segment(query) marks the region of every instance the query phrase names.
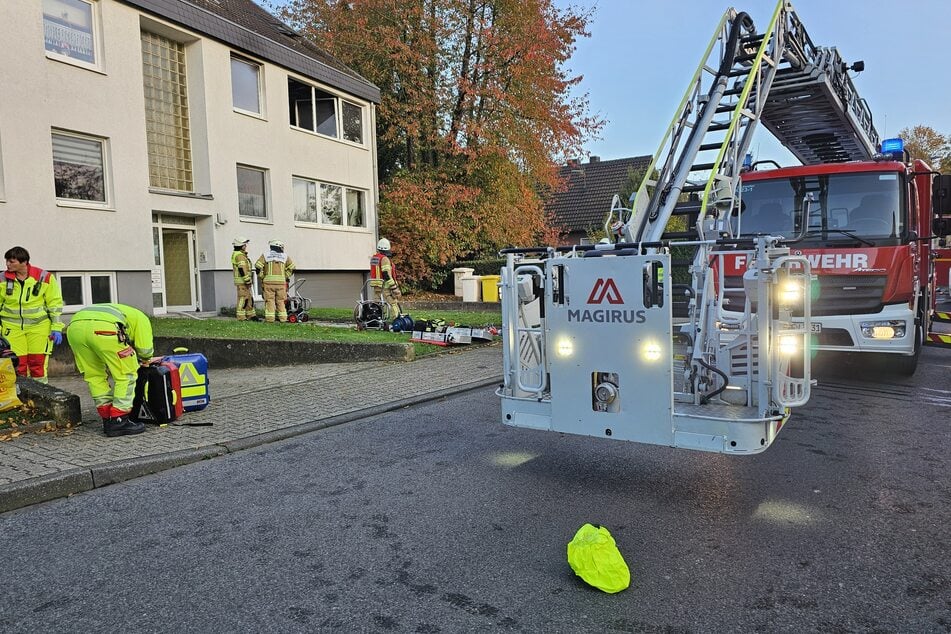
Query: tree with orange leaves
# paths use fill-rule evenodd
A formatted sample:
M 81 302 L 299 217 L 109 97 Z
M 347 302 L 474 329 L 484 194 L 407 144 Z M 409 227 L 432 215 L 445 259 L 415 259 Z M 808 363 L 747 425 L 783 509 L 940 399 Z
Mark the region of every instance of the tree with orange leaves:
M 590 13 L 556 8 L 551 0 L 289 0 L 280 14 L 320 46 L 381 88 L 377 135 L 381 184 L 380 231 L 400 248 L 400 268 L 405 279 L 438 284 L 433 269 L 457 260 L 490 255 L 505 246 L 552 242 L 558 231 L 544 214 L 539 192 L 557 186 L 557 167 L 566 157 L 581 155 L 583 142 L 599 130 L 603 122 L 589 115 L 587 97 L 571 97 L 571 90 L 582 78 L 570 76 L 565 68 L 577 38 L 585 36 Z

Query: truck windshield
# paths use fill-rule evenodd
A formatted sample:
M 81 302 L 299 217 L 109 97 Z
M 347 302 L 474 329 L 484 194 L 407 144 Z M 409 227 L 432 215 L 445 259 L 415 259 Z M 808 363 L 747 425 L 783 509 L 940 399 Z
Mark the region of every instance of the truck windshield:
M 792 238 L 798 235 L 802 229 L 806 196 L 811 194 L 806 223 L 807 234 L 826 239 L 848 239 L 844 232 L 863 238 L 883 238 L 898 237 L 903 230 L 905 216 L 900 174 L 894 172 L 861 172 L 848 174 L 813 175 L 771 180 L 760 180 L 743 183 L 741 189 L 741 209 L 739 223 L 733 218 L 733 229 L 744 235 L 770 233 Z

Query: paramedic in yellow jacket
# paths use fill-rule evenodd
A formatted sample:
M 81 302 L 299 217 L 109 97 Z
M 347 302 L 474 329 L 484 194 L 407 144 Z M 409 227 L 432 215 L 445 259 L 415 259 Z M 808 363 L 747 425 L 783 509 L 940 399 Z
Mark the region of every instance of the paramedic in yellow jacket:
M 238 321 L 253 319 L 257 316 L 253 304 L 252 290 L 252 276 L 253 268 L 247 253 L 247 245 L 250 241 L 246 238 L 238 237 L 233 240 L 233 250 L 231 262 L 237 294 L 236 315 Z
M 269 245 L 269 250 L 266 254 L 262 254 L 255 263 L 255 267 L 262 282 L 263 295 L 265 300 L 265 321 L 273 323 L 276 317 L 279 322 L 286 323 L 288 319 L 286 302 L 288 283 L 295 270 L 294 261 L 284 253 L 284 243 L 279 240 L 270 240 Z
M 390 305 L 395 313 L 392 318 L 403 314 L 399 302 L 402 296 L 399 286 L 396 281 L 396 272 L 391 260 L 392 253 L 389 239 L 381 238 L 377 245 L 377 252 L 371 257 L 370 266 L 370 285 L 374 290 L 377 300 L 381 299 Z
M 153 359 L 153 334 L 149 317 L 138 309 L 122 304 L 94 304 L 81 310 L 73 316 L 67 330 L 68 344 L 72 350 L 77 368 L 85 380 L 103 423 L 104 434 L 111 437 L 141 433 L 145 429 L 143 423 L 130 420 L 138 369 L 140 364 L 145 364 Z M 114 385 L 110 386 L 109 375 Z
M 16 246 L 5 252 L 6 268 L 4 275 L 5 286 L 0 293 L 0 320 L 3 336 L 9 340 L 12 349 L 19 357 L 18 374 L 30 377 L 42 383 L 48 383 L 47 373 L 48 362 L 53 346 L 61 344 L 63 325 L 61 318 L 63 310 L 63 300 L 58 282 L 52 274 L 31 265 L 29 252 L 24 247 Z

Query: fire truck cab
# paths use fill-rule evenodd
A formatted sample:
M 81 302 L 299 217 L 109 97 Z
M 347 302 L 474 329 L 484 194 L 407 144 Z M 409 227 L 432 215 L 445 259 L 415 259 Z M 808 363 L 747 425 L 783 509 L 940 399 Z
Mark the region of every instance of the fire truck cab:
M 934 263 L 931 252 L 933 173 L 924 161 L 902 162 L 900 140 L 886 140 L 878 161 L 845 162 L 746 172 L 741 176 L 740 203 L 731 221 L 738 235 L 783 235 L 794 254 L 807 258 L 817 279 L 812 283 L 812 348 L 823 351 L 866 352 L 895 355 L 888 365 L 904 375 L 914 373 L 925 338 L 934 301 Z M 749 262 L 745 254 L 722 255 L 718 279 L 729 312 L 730 306 L 743 307 L 742 275 Z

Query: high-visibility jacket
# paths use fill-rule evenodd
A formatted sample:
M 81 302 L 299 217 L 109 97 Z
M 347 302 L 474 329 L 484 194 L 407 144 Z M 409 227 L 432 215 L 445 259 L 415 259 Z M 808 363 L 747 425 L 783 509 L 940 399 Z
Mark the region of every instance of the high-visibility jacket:
M 24 330 L 47 321 L 51 322 L 51 330 L 60 332 L 64 329 L 61 317 L 63 310 L 63 300 L 58 280 L 50 273 L 31 265 L 28 268 L 26 279 L 19 281 L 14 272 L 6 271 L 3 277 L 4 286 L 0 291 L 0 320 L 6 328 L 19 328 Z
M 234 281 L 236 286 L 248 285 L 252 283 L 252 266 L 249 258 L 245 252 L 239 249 L 234 251 L 231 258 L 231 264 L 233 269 Z
M 146 360 L 152 357 L 154 353 L 154 343 L 151 323 L 147 315 L 135 308 L 125 305 L 124 304 L 95 304 L 82 309 L 73 316 L 70 324 L 82 321 L 99 321 L 104 323 L 103 330 L 109 330 L 108 324 L 117 330 L 117 336 L 124 336 L 127 342 L 135 351 L 138 360 Z
M 263 283 L 274 283 L 278 282 L 283 283 L 289 281 L 296 268 L 293 260 L 289 257 L 282 258 L 274 256 L 285 254 L 272 252 L 266 254 L 262 254 L 255 263 L 255 267 L 258 272 L 259 277 Z
M 371 257 L 370 262 L 370 285 L 376 287 L 380 287 L 384 286 L 389 287 L 395 285 L 395 276 L 396 272 L 391 260 L 388 256 L 378 252 Z

